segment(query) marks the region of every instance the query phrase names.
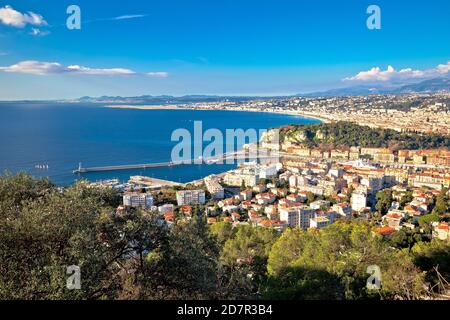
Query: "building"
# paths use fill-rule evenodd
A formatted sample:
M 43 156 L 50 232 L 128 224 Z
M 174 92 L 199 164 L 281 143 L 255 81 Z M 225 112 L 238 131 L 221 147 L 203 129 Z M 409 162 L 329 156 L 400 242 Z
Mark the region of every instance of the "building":
M 204 181 L 207 189 L 213 199 L 223 199 L 225 195 L 224 190 L 224 189 L 219 182 L 220 178 L 214 175 L 205 178 Z
M 258 169 L 259 169 L 259 177 L 262 179 L 266 179 L 271 178 L 276 176 L 278 172 L 278 169 L 276 164 L 269 164 L 265 165 L 261 165 Z
M 330 202 L 325 200 L 317 200 L 311 203 L 310 204 L 310 208 L 316 210 L 324 209 L 328 209 L 330 206 Z
M 177 191 L 176 195 L 178 206 L 184 205 L 201 205 L 205 203 L 206 202 L 205 195 L 205 191 L 201 190 L 184 190 L 180 191 Z
M 174 210 L 174 205 L 172 204 L 166 204 L 162 205 L 158 207 L 158 211 L 163 214 L 172 212 L 173 214 Z
M 322 216 L 316 216 L 318 217 L 311 218 L 310 221 L 310 228 L 313 228 L 320 229 L 329 225 L 330 224 L 330 220 L 328 217 Z
M 433 238 L 437 238 L 444 241 L 450 241 L 450 229 L 449 224 L 445 222 L 442 222 L 434 226 L 433 234 Z
M 305 230 L 310 227 L 310 220 L 314 215 L 314 210 L 305 205 L 299 206 L 288 206 L 279 208 L 280 220 L 285 222 L 288 226 L 293 227 L 299 227 Z
M 359 211 L 367 206 L 367 195 L 361 192 L 353 192 L 351 198 L 351 207 L 353 211 Z
M 148 193 L 143 193 L 131 192 L 129 193 L 125 193 L 123 196 L 123 202 L 124 206 L 132 207 L 136 208 L 137 207 L 141 207 L 145 208 L 153 206 L 153 198 L 152 194 Z
M 344 217 L 348 218 L 351 217 L 352 211 L 351 205 L 345 202 L 344 203 L 340 203 L 333 205 L 332 210 L 341 216 Z
M 396 230 L 400 230 L 401 223 L 403 218 L 403 214 L 398 210 L 391 210 L 382 218 L 386 225 Z
M 256 186 L 260 179 L 259 175 L 245 170 L 234 170 L 227 173 L 226 173 L 223 179 L 223 180 L 226 185 L 233 186 L 242 186 L 242 183 L 243 184 L 248 187 L 252 187 Z

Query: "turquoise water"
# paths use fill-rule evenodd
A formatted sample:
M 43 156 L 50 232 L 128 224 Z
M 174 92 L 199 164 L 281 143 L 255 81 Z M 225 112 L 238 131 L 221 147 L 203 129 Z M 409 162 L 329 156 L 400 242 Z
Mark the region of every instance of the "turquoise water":
M 213 173 L 218 173 L 232 169 L 234 165 L 198 165 L 93 173 L 78 175 L 72 173 L 80 161 L 84 167 L 146 163 L 170 161 L 172 148 L 178 141 L 171 141 L 172 131 L 178 128 L 185 128 L 193 134 L 195 121 L 202 121 L 204 130 L 215 127 L 223 132 L 227 129 L 261 129 L 296 123 L 301 124 L 319 123 L 319 121 L 296 116 L 266 113 L 221 111 L 112 109 L 96 105 L 76 104 L 0 103 L 0 171 L 9 171 L 13 173 L 24 171 L 37 176 L 47 176 L 54 182 L 60 185 L 68 185 L 81 178 L 93 181 L 105 179 L 117 178 L 121 181 L 127 181 L 131 175 L 144 175 L 181 182 L 188 182 Z M 36 165 L 49 165 L 49 170 L 37 169 Z

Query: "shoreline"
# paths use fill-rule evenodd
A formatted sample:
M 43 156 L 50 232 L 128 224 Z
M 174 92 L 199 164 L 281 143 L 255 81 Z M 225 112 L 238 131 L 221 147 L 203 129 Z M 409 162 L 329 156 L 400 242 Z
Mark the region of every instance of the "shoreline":
M 331 120 L 321 117 L 317 115 L 312 115 L 300 112 L 285 110 L 286 111 L 265 110 L 245 109 L 223 108 L 197 108 L 185 106 L 175 105 L 106 105 L 105 108 L 120 109 L 125 109 L 148 110 L 189 110 L 212 111 L 220 111 L 243 112 L 254 112 L 267 113 L 287 115 L 294 116 L 298 116 L 311 119 L 320 121 L 323 123 L 330 123 Z
M 299 113 L 295 111 L 270 110 L 242 109 L 237 110 L 233 108 L 196 108 L 183 105 L 107 105 L 106 108 L 121 109 L 149 110 L 188 110 L 211 111 L 220 111 L 241 112 L 245 112 L 268 113 L 285 115 L 303 117 L 301 118 L 316 120 L 322 123 L 329 123 L 331 120 L 316 116 L 303 113 Z M 210 175 L 206 175 L 195 180 L 183 183 L 185 185 L 198 183 Z M 222 175 L 226 174 L 230 170 L 226 170 L 214 175 Z M 200 165 L 208 165 L 207 163 L 203 163 Z
M 104 107 L 114 109 L 128 109 L 147 110 L 172 110 L 181 109 L 176 105 L 107 105 Z

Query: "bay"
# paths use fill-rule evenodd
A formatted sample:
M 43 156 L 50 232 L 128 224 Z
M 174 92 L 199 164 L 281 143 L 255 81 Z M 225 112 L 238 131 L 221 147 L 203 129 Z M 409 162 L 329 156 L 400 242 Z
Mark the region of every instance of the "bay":
M 186 182 L 201 178 L 210 174 L 223 172 L 232 169 L 233 165 L 208 164 L 107 172 L 99 172 L 76 175 L 71 172 L 81 163 L 85 167 L 163 162 L 170 161 L 172 149 L 177 142 L 170 139 L 174 129 L 185 128 L 193 134 L 194 121 L 202 121 L 203 129 L 216 128 L 225 133 L 225 129 L 264 129 L 290 124 L 313 124 L 321 121 L 297 116 L 259 112 L 184 110 L 147 110 L 106 108 L 102 105 L 86 104 L 38 103 L 24 102 L 8 103 L 2 102 L 0 106 L 0 172 L 8 171 L 12 173 L 26 172 L 36 176 L 47 176 L 55 183 L 62 186 L 69 185 L 81 178 L 93 181 L 116 178 L 122 181 L 127 181 L 131 175 L 143 175 L 180 182 Z M 48 170 L 38 169 L 38 165 L 49 165 Z

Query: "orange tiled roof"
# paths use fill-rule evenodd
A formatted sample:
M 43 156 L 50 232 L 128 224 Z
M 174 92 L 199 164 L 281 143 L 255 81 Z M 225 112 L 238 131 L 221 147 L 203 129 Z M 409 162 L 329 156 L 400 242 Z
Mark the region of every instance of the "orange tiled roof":
M 389 235 L 395 232 L 396 231 L 395 229 L 391 227 L 386 226 L 384 227 L 380 227 L 375 229 L 375 233 L 376 232 L 382 235 Z

